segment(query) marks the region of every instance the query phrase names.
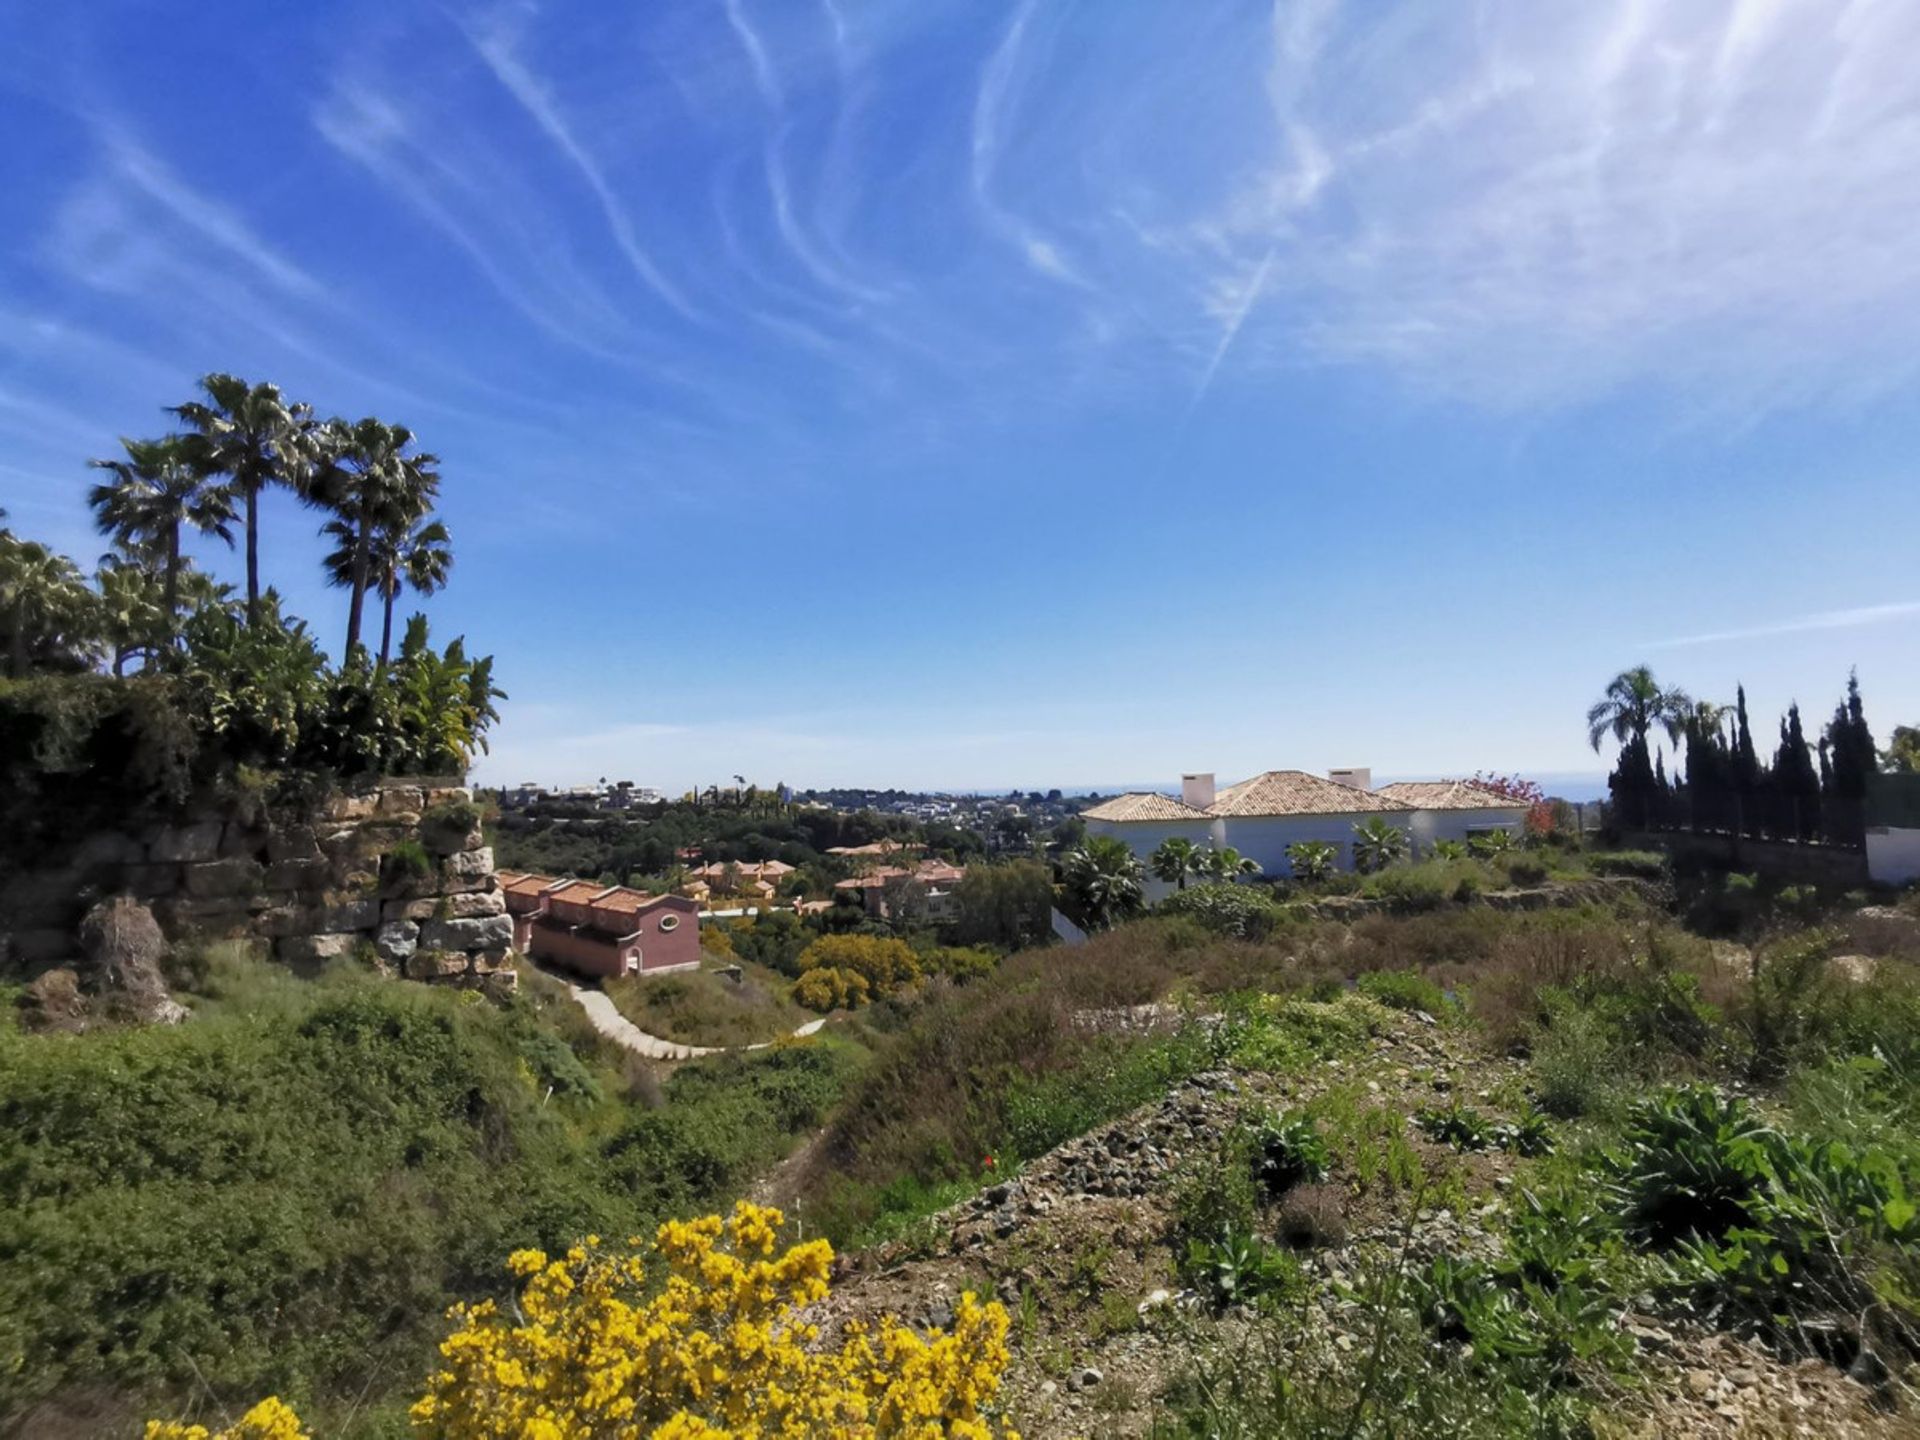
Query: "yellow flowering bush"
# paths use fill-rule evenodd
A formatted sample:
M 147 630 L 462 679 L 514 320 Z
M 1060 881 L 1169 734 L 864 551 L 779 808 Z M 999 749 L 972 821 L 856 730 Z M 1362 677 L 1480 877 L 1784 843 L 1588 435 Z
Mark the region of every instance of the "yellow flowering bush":
M 150 1420 L 145 1431 L 145 1440 L 311 1440 L 294 1411 L 276 1397 L 270 1397 L 253 1406 L 234 1426 L 213 1433 L 203 1426 Z
M 867 1003 L 871 994 L 871 986 L 863 975 L 854 970 L 826 967 L 806 970 L 795 983 L 792 990 L 793 998 L 802 1006 L 823 1013 L 840 1008 L 856 1008 Z
M 918 1440 L 1019 1440 L 984 1417 L 1007 1364 L 1005 1308 L 962 1295 L 951 1329 L 923 1336 L 887 1318 L 876 1329 L 850 1323 L 838 1348 L 820 1345 L 820 1331 L 798 1312 L 827 1295 L 832 1249 L 823 1239 L 776 1252 L 782 1212 L 741 1202 L 732 1215 L 663 1224 L 650 1249 L 665 1274 L 657 1290 L 647 1293 L 649 1257 L 636 1239 L 620 1253 L 606 1253 L 595 1236 L 558 1259 L 530 1249 L 509 1260 L 523 1287 L 511 1315 L 491 1301 L 452 1310 L 454 1329 L 441 1346 L 442 1365 L 411 1412 L 415 1433 L 438 1440 Z M 303 1440 L 293 1413 L 271 1400 L 217 1438 L 198 1428 L 150 1424 L 147 1440 Z M 285 1413 L 286 1429 L 245 1429 L 271 1405 Z

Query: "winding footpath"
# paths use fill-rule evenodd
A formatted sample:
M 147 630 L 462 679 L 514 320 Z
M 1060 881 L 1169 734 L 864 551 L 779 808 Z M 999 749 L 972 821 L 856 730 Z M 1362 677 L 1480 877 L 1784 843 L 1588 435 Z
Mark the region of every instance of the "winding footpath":
M 543 972 L 566 985 L 574 1001 L 580 1005 L 597 1031 L 604 1037 L 646 1058 L 658 1060 L 685 1060 L 726 1053 L 731 1049 L 751 1051 L 765 1048 L 773 1042 L 762 1042 L 740 1047 L 699 1047 L 675 1042 L 644 1032 L 623 1015 L 603 991 L 581 987 L 571 979 L 541 966 Z M 803 1024 L 791 1033 L 796 1038 L 814 1035 L 825 1025 L 825 1016 Z

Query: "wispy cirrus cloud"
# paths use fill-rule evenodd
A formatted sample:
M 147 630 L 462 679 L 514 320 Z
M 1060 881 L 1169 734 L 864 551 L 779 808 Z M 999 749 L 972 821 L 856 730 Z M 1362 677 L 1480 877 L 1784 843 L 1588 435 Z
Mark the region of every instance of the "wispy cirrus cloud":
M 1858 628 L 1920 617 L 1920 600 L 1855 607 L 1815 613 L 1760 625 L 1697 634 L 1649 642 L 1647 648 L 1664 649 L 1706 645 L 1803 633 Z
M 521 57 L 514 35 L 503 17 L 497 17 L 487 23 L 462 25 L 462 31 L 496 78 L 587 184 L 620 250 L 637 275 L 667 304 L 689 320 L 700 316 L 642 246 L 624 205 L 598 163 L 563 117 L 547 83 L 533 72 Z

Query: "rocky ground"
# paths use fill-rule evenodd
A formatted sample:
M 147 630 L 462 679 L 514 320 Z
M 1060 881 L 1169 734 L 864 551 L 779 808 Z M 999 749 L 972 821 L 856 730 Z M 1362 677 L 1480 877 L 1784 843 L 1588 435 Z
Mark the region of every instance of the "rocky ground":
M 1520 1063 L 1484 1054 L 1461 1032 L 1403 1016 L 1359 1058 L 1326 1062 L 1304 1078 L 1224 1070 L 1196 1076 L 1159 1101 L 1069 1143 L 931 1221 L 915 1236 L 843 1259 L 833 1295 L 811 1316 L 831 1333 L 846 1321 L 890 1313 L 929 1327 L 948 1323 L 955 1298 L 965 1289 L 999 1296 L 1013 1316 L 1013 1361 L 1003 1393 L 1008 1416 L 1030 1440 L 1085 1436 L 1138 1437 L 1151 1430 L 1158 1397 L 1203 1354 L 1223 1352 L 1247 1337 L 1255 1322 L 1243 1311 L 1212 1315 L 1180 1281 L 1172 1245 L 1172 1199 L 1179 1176 L 1249 1109 L 1280 1110 L 1341 1086 L 1369 1104 L 1410 1114 L 1456 1097 L 1493 1111 L 1516 1092 Z M 1868 1390 L 1825 1363 L 1786 1364 L 1756 1344 L 1622 1316 L 1639 1354 L 1639 1378 L 1604 1407 L 1608 1436 L 1890 1436 L 1915 1434 L 1909 1423 L 1878 1411 Z M 1337 1192 L 1303 1257 L 1321 1322 L 1312 1329 L 1333 1359 L 1365 1342 L 1352 1304 L 1335 1299 L 1336 1287 L 1385 1248 L 1406 1247 L 1415 1258 L 1485 1254 L 1498 1243 L 1490 1232 L 1520 1163 L 1496 1151 L 1462 1157 L 1416 1138 L 1429 1159 L 1459 1168 L 1466 1206 L 1376 1206 L 1339 1182 L 1314 1189 Z

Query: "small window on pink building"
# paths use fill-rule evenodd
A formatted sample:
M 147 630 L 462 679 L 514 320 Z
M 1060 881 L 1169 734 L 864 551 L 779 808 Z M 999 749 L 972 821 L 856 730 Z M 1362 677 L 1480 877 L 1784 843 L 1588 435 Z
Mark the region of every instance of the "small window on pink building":
M 671 914 L 661 917 L 658 928 L 663 932 L 669 932 L 677 928 L 680 923 L 680 917 Z

